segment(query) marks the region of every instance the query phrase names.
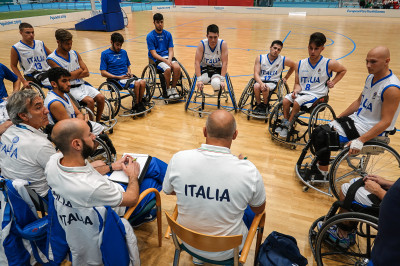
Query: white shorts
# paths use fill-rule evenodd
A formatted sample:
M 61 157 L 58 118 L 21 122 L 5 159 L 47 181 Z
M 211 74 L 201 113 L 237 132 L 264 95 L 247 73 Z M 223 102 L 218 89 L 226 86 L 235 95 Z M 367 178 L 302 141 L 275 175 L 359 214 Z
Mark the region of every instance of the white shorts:
M 78 101 L 80 101 L 87 96 L 94 98 L 100 93 L 98 90 L 91 86 L 90 85 L 82 84 L 81 86 L 73 88 L 71 88 L 70 92 L 73 97 Z
M 209 77 L 208 73 L 203 73 L 198 79 L 197 81 L 200 81 L 204 83 L 202 84 L 208 84 L 210 83 L 212 79 L 217 78 L 221 80 L 222 79 L 224 78 L 221 75 L 217 74 L 212 75 L 211 78 Z
M 270 92 L 276 91 L 275 90 L 277 86 L 277 83 L 263 81 L 263 83 L 267 84 L 267 85 L 269 88 Z M 255 83 L 254 84 L 254 85 L 258 83 L 257 82 Z
M 97 136 L 103 132 L 104 130 L 104 126 L 99 123 L 91 121 L 89 121 L 92 127 L 92 133 L 96 136 Z
M 165 70 L 170 69 L 170 66 L 168 65 L 164 62 L 160 62 L 157 64 L 157 68 L 161 70 L 163 71 L 161 72 L 165 72 Z M 173 63 L 177 62 L 175 58 L 173 56 L 172 63 Z M 163 57 L 163 58 L 167 59 L 169 57 L 167 56 Z
M 294 99 L 292 98 L 292 94 L 290 93 L 285 96 L 285 99 L 287 99 L 291 102 L 293 103 L 295 100 L 299 105 L 300 106 L 311 107 L 312 105 L 318 98 L 312 95 L 306 94 L 298 94 L 296 98 Z
M 1 124 L 7 121 L 8 119 L 9 121 L 8 111 L 7 113 L 6 106 L 7 102 L 8 101 L 4 100 L 0 103 L 0 124 Z
M 371 193 L 366 190 L 364 186 L 361 186 L 356 192 L 354 200 L 357 202 L 367 206 L 372 206 L 373 203 L 371 201 L 368 197 Z M 346 183 L 341 186 L 341 190 L 344 195 L 346 196 L 348 190 L 351 184 L 352 184 L 362 177 L 358 177 L 360 178 L 354 178 L 348 183 Z
M 118 80 L 118 83 L 123 87 L 125 87 L 126 82 L 127 84 L 128 79 L 121 79 L 123 80 Z M 143 79 L 138 79 L 134 81 L 129 84 L 130 89 L 131 88 L 134 88 L 135 84 L 135 82 L 139 82 Z

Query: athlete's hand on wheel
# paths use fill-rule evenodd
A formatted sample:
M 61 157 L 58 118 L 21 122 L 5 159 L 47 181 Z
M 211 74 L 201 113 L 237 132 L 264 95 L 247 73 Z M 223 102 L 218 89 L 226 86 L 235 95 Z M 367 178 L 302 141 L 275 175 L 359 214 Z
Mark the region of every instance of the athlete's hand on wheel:
M 201 81 L 197 81 L 197 86 L 199 90 L 203 90 L 204 86 L 204 83 Z

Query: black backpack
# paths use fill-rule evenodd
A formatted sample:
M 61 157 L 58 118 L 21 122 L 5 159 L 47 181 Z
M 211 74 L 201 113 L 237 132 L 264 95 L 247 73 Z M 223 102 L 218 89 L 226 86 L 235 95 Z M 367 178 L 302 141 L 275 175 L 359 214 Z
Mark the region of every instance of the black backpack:
M 292 236 L 273 231 L 266 239 L 260 247 L 259 253 L 257 257 L 256 265 L 265 266 L 304 266 L 308 264 L 308 262 L 306 258 L 300 254 L 296 239 Z

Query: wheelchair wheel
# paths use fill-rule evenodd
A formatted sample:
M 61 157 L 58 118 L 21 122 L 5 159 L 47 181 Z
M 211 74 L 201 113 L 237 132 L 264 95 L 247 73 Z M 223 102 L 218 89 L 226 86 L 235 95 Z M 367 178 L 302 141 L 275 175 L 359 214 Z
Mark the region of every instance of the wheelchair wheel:
M 144 96 L 145 98 L 146 102 L 149 102 L 152 98 L 154 94 L 156 86 L 156 71 L 154 65 L 150 64 L 144 68 L 144 69 L 142 73 L 141 78 L 145 80 L 146 82 L 146 95 Z
M 111 104 L 114 115 L 114 116 L 117 115 L 120 109 L 121 105 L 121 98 L 119 90 L 116 84 L 106 81 L 100 85 L 98 89 L 105 97 L 107 101 Z
M 350 182 L 351 179 L 359 177 L 363 177 L 369 174 L 377 175 L 381 176 L 390 181 L 396 181 L 400 175 L 400 155 L 392 148 L 384 143 L 370 141 L 366 143 L 358 154 L 354 155 L 348 155 L 349 149 L 348 147 L 341 151 L 335 159 L 331 167 L 329 172 L 330 186 L 333 194 L 338 200 L 342 184 Z
M 91 162 L 95 161 L 100 160 L 107 164 L 107 163 L 111 163 L 114 161 L 110 150 L 104 141 L 102 140 L 98 137 L 95 138 L 94 142 L 97 147 L 93 154 L 90 157 L 89 155 L 88 161 Z
M 285 81 L 284 83 L 282 79 L 280 79 L 277 84 L 276 89 L 276 94 L 278 98 L 279 102 L 282 101 L 285 96 L 290 93 L 289 87 Z
M 40 85 L 37 84 L 33 82 L 30 82 L 30 85 L 31 89 L 32 89 L 38 93 L 40 97 L 44 100 L 46 96 L 45 95 Z
M 283 118 L 283 103 L 282 101 L 278 103 L 272 111 L 269 118 L 269 125 L 268 130 L 271 136 L 272 137 L 277 136 L 277 133 L 275 133 L 275 129 L 281 125 L 281 122 Z
M 237 111 L 237 104 L 234 91 L 232 83 L 230 77 L 228 73 L 227 72 L 225 78 L 226 76 L 227 85 L 226 83 L 231 99 L 233 108 L 236 113 Z
M 115 113 L 110 102 L 106 99 L 101 119 L 104 121 L 109 121 L 111 120 L 115 117 Z
M 370 258 L 372 249 L 375 241 L 378 230 L 378 218 L 366 214 L 355 212 L 350 212 L 348 213 L 343 213 L 335 215 L 326 221 L 319 230 L 315 243 L 315 259 L 318 265 L 331 265 L 333 262 L 336 265 L 367 265 Z M 351 240 L 351 244 L 349 248 L 344 248 L 333 242 L 329 237 L 327 231 L 332 226 L 348 222 L 354 223 L 355 231 L 355 237 Z
M 253 94 L 254 90 L 254 86 L 253 88 L 255 82 L 254 78 L 251 78 L 250 80 L 243 91 L 238 103 L 238 107 L 240 111 L 241 110 L 245 107 L 247 102 L 249 98 Z
M 313 131 L 317 126 L 327 124 L 331 121 L 336 119 L 336 117 L 335 113 L 333 109 L 330 105 L 325 103 L 321 103 L 316 106 L 310 115 L 310 117 L 308 125 L 308 133 L 310 137 Z
M 181 76 L 179 80 L 178 81 L 177 87 L 180 86 L 181 88 L 181 96 L 183 97 L 187 95 L 191 89 L 192 85 L 192 81 L 188 73 L 181 63 L 178 60 L 178 63 L 181 69 Z

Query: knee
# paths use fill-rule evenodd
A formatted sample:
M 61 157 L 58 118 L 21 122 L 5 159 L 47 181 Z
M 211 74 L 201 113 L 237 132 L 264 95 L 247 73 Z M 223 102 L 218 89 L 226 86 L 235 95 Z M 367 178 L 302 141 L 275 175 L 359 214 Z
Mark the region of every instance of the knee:
M 145 80 L 141 80 L 140 82 L 140 86 L 144 88 L 146 85 L 146 81 Z
M 254 86 L 254 93 L 255 93 L 259 94 L 260 92 L 260 85 L 257 83 L 255 83 Z
M 171 68 L 167 68 L 164 72 L 164 75 L 170 75 L 171 73 Z
M 95 101 L 94 100 L 94 99 L 88 96 L 86 97 L 82 100 L 82 101 L 89 106 L 94 106 Z
M 212 86 L 214 90 L 219 90 L 220 88 L 221 82 L 219 78 L 214 78 L 213 80 L 212 78 L 211 85 Z
M 178 63 L 173 63 L 172 65 L 173 71 L 177 73 L 180 72 L 180 67 Z
M 95 101 L 99 103 L 100 101 L 100 103 L 104 103 L 105 101 L 105 96 L 103 94 L 99 93 L 94 99 Z M 91 100 L 93 101 L 91 97 L 90 100 Z

